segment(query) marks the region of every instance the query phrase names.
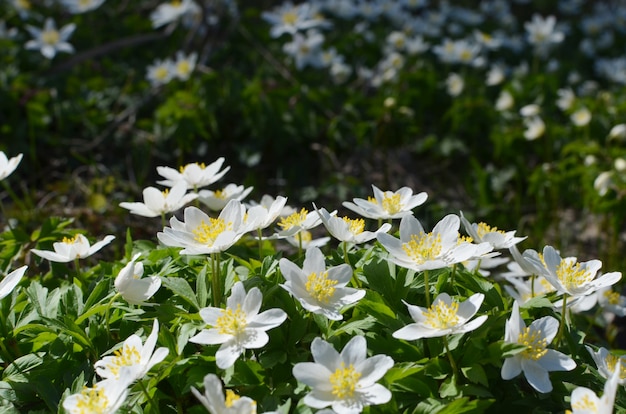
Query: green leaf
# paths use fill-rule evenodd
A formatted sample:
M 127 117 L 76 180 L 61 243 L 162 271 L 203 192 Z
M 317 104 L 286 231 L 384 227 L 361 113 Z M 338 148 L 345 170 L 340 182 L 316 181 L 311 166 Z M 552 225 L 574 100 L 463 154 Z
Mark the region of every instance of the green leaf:
M 196 298 L 196 296 L 188 282 L 184 279 L 175 277 L 162 277 L 163 284 L 175 294 L 179 296 L 186 302 L 192 306 L 197 310 L 201 309 Z
M 38 366 L 42 365 L 44 353 L 31 353 L 18 358 L 5 369 L 3 373 L 3 380 L 9 382 L 28 382 L 28 378 L 24 375 Z
M 364 331 L 369 329 L 373 327 L 376 323 L 376 319 L 372 316 L 367 315 L 361 319 L 354 320 L 353 319 L 346 323 L 345 323 L 335 330 L 328 335 L 329 338 L 340 334 L 345 333 L 351 335 L 363 335 L 366 333 Z
M 475 364 L 468 367 L 461 367 L 461 371 L 465 377 L 471 382 L 480 384 L 486 387 L 488 386 L 488 379 L 486 374 L 483 368 L 479 364 Z

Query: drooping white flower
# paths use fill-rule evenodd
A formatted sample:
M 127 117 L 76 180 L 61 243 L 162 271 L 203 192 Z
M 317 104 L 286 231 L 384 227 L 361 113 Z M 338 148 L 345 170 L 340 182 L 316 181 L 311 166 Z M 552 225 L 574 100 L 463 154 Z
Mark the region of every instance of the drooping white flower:
M 67 8 L 69 12 L 73 14 L 77 14 L 84 13 L 88 11 L 93 10 L 99 7 L 103 4 L 105 0 L 61 0 L 62 5 Z
M 480 243 L 487 242 L 491 244 L 494 250 L 507 249 L 516 244 L 527 238 L 525 237 L 515 237 L 515 230 L 506 232 L 498 229 L 497 227 L 492 227 L 483 222 L 477 223 L 470 223 L 461 212 L 460 218 L 466 231 L 472 238 L 475 243 Z
M 524 118 L 524 124 L 526 128 L 523 134 L 524 138 L 530 141 L 535 140 L 541 137 L 545 132 L 545 124 L 541 117 L 537 116 L 532 116 L 530 117 Z
M 379 229 L 374 232 L 364 230 L 365 226 L 365 221 L 362 219 L 351 219 L 347 217 L 340 218 L 332 215 L 324 208 L 318 210 L 316 209 L 324 225 L 330 234 L 339 241 L 357 244 L 361 244 L 369 241 L 375 239 L 377 234 L 381 232 L 388 232 L 392 226 L 388 223 L 383 224 Z
M 464 88 L 465 83 L 463 78 L 459 74 L 455 73 L 450 73 L 446 79 L 445 84 L 446 82 L 447 91 L 450 96 L 455 97 L 461 94 Z
M 199 313 L 203 321 L 211 328 L 205 329 L 189 339 L 190 342 L 207 345 L 221 344 L 215 356 L 217 366 L 222 369 L 232 366 L 245 349 L 255 349 L 263 347 L 270 340 L 266 331 L 274 328 L 283 323 L 287 316 L 283 310 L 275 308 L 259 313 L 262 302 L 262 293 L 256 286 L 246 293 L 244 286 L 241 282 L 236 282 L 232 289 L 231 294 L 227 301 L 226 309 L 211 307 L 202 308 Z
M 576 367 L 575 361 L 568 356 L 558 351 L 547 348 L 556 335 L 560 323 L 554 317 L 548 316 L 535 320 L 527 327 L 520 315 L 518 302 L 514 300 L 511 316 L 507 321 L 505 328 L 505 342 L 522 345 L 526 348 L 521 352 L 505 359 L 501 371 L 501 375 L 504 380 L 510 380 L 523 372 L 526 379 L 533 388 L 542 393 L 549 393 L 553 388 L 548 375 L 549 371 L 570 371 Z
M 157 28 L 181 19 L 187 15 L 191 15 L 199 11 L 200 7 L 192 0 L 172 0 L 171 2 L 163 3 L 158 6 L 150 15 L 150 20 L 151 18 L 153 28 Z
M 3 151 L 0 151 L 0 180 L 4 180 L 7 177 L 15 170 L 23 158 L 23 154 L 21 153 L 16 156 L 9 159 Z
M 80 234 L 76 234 L 73 238 L 65 238 L 60 242 L 53 243 L 53 247 L 54 251 L 48 251 L 36 249 L 31 249 L 32 252 L 43 258 L 55 262 L 66 263 L 76 259 L 85 258 L 90 256 L 98 251 L 103 247 L 111 242 L 116 237 L 112 235 L 108 235 L 102 240 L 92 245 L 84 235 Z
M 116 289 L 125 300 L 130 304 L 143 305 L 158 291 L 161 285 L 161 279 L 157 276 L 153 276 L 143 277 L 144 267 L 142 262 L 136 263 L 141 254 L 137 253 L 132 259 L 118 274 L 114 282 Z
M 404 216 L 413 214 L 412 210 L 421 205 L 427 200 L 428 194 L 424 192 L 413 195 L 413 191 L 408 187 L 403 187 L 396 191 L 382 191 L 374 185 L 372 186 L 374 197 L 368 197 L 367 200 L 354 197 L 353 202 L 343 202 L 342 205 L 347 208 L 366 218 L 377 219 L 395 219 L 404 217 Z
M 222 381 L 214 374 L 207 374 L 203 380 L 205 391 L 203 395 L 192 385 L 191 390 L 194 395 L 211 414 L 256 414 L 256 402 L 248 397 L 240 397 L 235 392 L 230 389 L 226 390 L 226 395 L 224 395 Z
M 25 49 L 38 49 L 45 58 L 53 59 L 57 52 L 62 52 L 73 53 L 75 48 L 67 41 L 74 31 L 77 26 L 73 23 L 67 24 L 57 31 L 56 24 L 52 18 L 47 18 L 42 29 L 29 25 L 25 26 L 33 38 L 25 43 Z
M 332 320 L 342 320 L 340 309 L 344 306 L 356 302 L 365 296 L 365 291 L 347 287 L 352 277 L 352 268 L 346 264 L 332 267 L 327 269 L 323 253 L 317 248 L 308 248 L 302 268 L 285 258 L 280 259 L 279 265 L 286 282 L 280 285 L 299 301 L 305 309 L 311 312 L 323 315 Z
M 158 183 L 166 186 L 171 187 L 181 180 L 187 184 L 187 188 L 196 190 L 209 185 L 219 180 L 230 170 L 229 165 L 220 171 L 220 169 L 225 161 L 224 157 L 221 157 L 209 165 L 195 163 L 191 163 L 183 166 L 178 170 L 165 166 L 157 167 L 157 173 L 166 179 L 158 182 Z
M 191 206 L 184 209 L 184 222 L 179 221 L 175 216 L 170 219 L 170 227 L 165 227 L 162 232 L 157 233 L 157 237 L 165 246 L 185 248 L 179 252 L 184 255 L 193 255 L 217 253 L 226 250 L 238 241 L 246 230 L 243 226 L 243 220 L 244 208 L 238 200 L 231 200 L 216 218 L 211 217 L 196 207 Z
M 123 374 L 132 378 L 130 382 L 142 379 L 153 366 L 165 359 L 169 352 L 166 347 L 161 347 L 155 350 L 159 327 L 158 320 L 154 319 L 152 331 L 143 344 L 141 339 L 138 335 L 134 334 L 127 338 L 120 347 L 113 351 L 113 355 L 104 357 L 94 364 L 96 372 L 101 378 L 119 380 Z M 130 369 L 127 371 L 121 371 L 125 367 Z
M 224 208 L 227 203 L 231 200 L 235 200 L 242 201 L 253 189 L 253 187 L 246 187 L 232 183 L 230 183 L 222 189 L 213 191 L 211 190 L 200 190 L 198 193 L 198 197 L 199 201 L 206 205 L 211 211 L 218 211 Z
M 618 373 L 618 383 L 623 385 L 626 384 L 626 356 L 623 355 L 619 356 L 613 354 L 603 347 L 599 347 L 596 352 L 592 347 L 585 345 L 586 348 L 594 361 L 601 376 L 606 379 L 610 379 L 617 369 Z
M 187 187 L 184 182 L 179 182 L 170 189 L 162 191 L 154 187 L 148 187 L 143 190 L 143 202 L 123 202 L 118 205 L 123 208 L 130 210 L 131 213 L 146 217 L 155 217 L 176 211 L 184 206 L 198 197 L 198 194 L 192 193 L 186 194 Z
M 87 413 L 110 414 L 115 414 L 124 403 L 129 392 L 128 387 L 132 382 L 132 368 L 128 367 L 122 367 L 120 371 L 120 379 L 108 379 L 98 382 L 91 387 L 84 387 L 80 392 L 71 395 L 64 399 L 62 403 L 63 408 L 70 414 L 83 414 Z
M 264 195 L 261 199 L 260 203 L 250 203 L 250 207 L 248 209 L 248 217 L 257 217 L 255 224 L 250 230 L 261 230 L 266 228 L 276 221 L 277 218 L 285 212 L 287 216 L 293 213 L 290 208 L 286 208 L 287 198 L 282 196 L 274 198 L 268 195 Z
M 585 387 L 578 387 L 573 390 L 570 398 L 572 410 L 566 412 L 573 414 L 613 414 L 614 410 L 614 404 L 618 386 L 620 383 L 620 376 L 619 371 L 615 371 L 608 379 L 604 386 L 604 393 L 600 399 L 592 390 Z
M 10 294 L 21 280 L 28 266 L 22 266 L 5 276 L 0 283 L 0 299 L 4 298 Z
M 304 397 L 303 402 L 308 406 L 319 409 L 331 406 L 334 411 L 339 414 L 347 414 L 360 413 L 365 406 L 383 404 L 391 400 L 391 392 L 383 386 L 377 383 L 394 364 L 393 358 L 385 355 L 375 355 L 368 358 L 366 339 L 362 336 L 355 336 L 348 342 L 340 353 L 335 350 L 332 345 L 320 338 L 315 338 L 311 345 L 311 351 L 314 362 L 297 363 L 293 368 L 293 375 L 299 381 L 309 386 L 312 390 Z
M 409 324 L 393 333 L 392 336 L 399 339 L 410 340 L 415 340 L 423 338 L 441 337 L 446 335 L 466 333 L 476 329 L 486 321 L 488 315 L 483 315 L 471 321 L 474 316 L 480 307 L 484 298 L 483 293 L 477 293 L 471 296 L 466 300 L 462 302 L 453 299 L 446 293 L 441 293 L 435 299 L 433 303 L 429 308 L 425 308 L 409 304 L 403 301 L 407 306 L 414 323 Z
M 418 220 L 412 216 L 404 216 L 400 223 L 400 240 L 386 233 L 378 233 L 377 239 L 390 254 L 389 260 L 400 266 L 418 271 L 444 268 L 489 253 L 494 248 L 488 243 L 474 244 L 466 241 L 460 240 L 458 231 L 460 226 L 460 220 L 458 216 L 451 214 L 445 217 L 435 225 L 432 232 L 426 233 Z

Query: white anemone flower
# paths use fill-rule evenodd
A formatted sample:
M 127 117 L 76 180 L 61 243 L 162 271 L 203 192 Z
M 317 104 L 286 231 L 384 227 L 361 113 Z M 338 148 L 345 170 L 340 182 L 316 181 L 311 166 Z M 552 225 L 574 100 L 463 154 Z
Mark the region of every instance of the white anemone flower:
M 537 267 L 542 266 L 543 274 L 546 279 L 556 288 L 559 293 L 565 293 L 574 297 L 586 296 L 602 288 L 613 285 L 621 279 L 621 272 L 612 272 L 604 274 L 596 278 L 596 276 L 602 265 L 601 260 L 592 260 L 585 262 L 577 262 L 576 258 L 572 257 L 561 258 L 560 254 L 551 246 L 545 246 L 543 250 L 543 262 L 537 261 L 537 257 L 529 257 L 530 261 L 533 261 Z
M 229 201 L 234 199 L 235 200 L 242 201 L 252 191 L 253 187 L 246 187 L 232 183 L 230 183 L 222 189 L 213 191 L 211 190 L 202 190 L 198 192 L 198 197 L 199 201 L 206 205 L 211 211 L 218 211 L 224 208 Z
M 198 56 L 197 52 L 190 53 L 189 55 L 185 55 L 182 51 L 178 51 L 176 55 L 176 59 L 173 63 L 173 75 L 180 80 L 185 81 L 189 79 L 192 73 L 195 68 Z
M 111 242 L 116 237 L 112 235 L 108 235 L 102 240 L 92 245 L 84 235 L 80 234 L 76 234 L 73 238 L 65 238 L 60 242 L 53 243 L 54 251 L 50 251 L 35 249 L 31 249 L 31 252 L 43 258 L 54 262 L 65 263 L 78 259 L 89 257 Z
M 143 202 L 123 202 L 118 205 L 123 208 L 130 210 L 130 213 L 146 217 L 154 217 L 161 216 L 165 214 L 177 211 L 185 205 L 197 198 L 198 194 L 192 193 L 186 194 L 187 188 L 185 182 L 179 182 L 170 189 L 162 191 L 154 187 L 148 187 L 143 190 Z
M 322 223 L 320 215 L 317 211 L 313 211 L 309 212 L 307 209 L 303 208 L 299 211 L 297 211 L 288 216 L 282 217 L 277 224 L 280 230 L 271 237 L 276 238 L 287 238 L 293 236 L 302 231 L 308 231 Z M 336 211 L 335 211 L 330 214 L 336 214 Z
M 596 352 L 590 346 L 586 345 L 585 346 L 595 363 L 598 371 L 603 378 L 608 379 L 614 374 L 617 367 L 618 375 L 618 383 L 622 385 L 626 384 L 626 356 L 622 355 L 618 356 L 611 353 L 605 347 L 600 347 Z
M 9 159 L 3 151 L 0 151 L 0 180 L 3 180 L 13 173 L 23 158 L 23 154 L 21 153 L 16 156 Z
M 131 377 L 131 382 L 142 379 L 153 366 L 165 359 L 169 352 L 166 347 L 161 347 L 155 350 L 156 341 L 158 336 L 159 326 L 158 320 L 154 319 L 152 331 L 144 343 L 138 335 L 134 334 L 127 338 L 118 348 L 113 351 L 113 355 L 105 356 L 94 364 L 96 372 L 101 378 L 120 380 L 123 373 L 122 368 L 126 367 L 131 369 L 124 374 Z
M 570 400 L 572 409 L 571 411 L 565 411 L 569 414 L 588 414 L 592 413 L 597 414 L 613 414 L 614 410 L 614 404 L 618 386 L 620 382 L 620 372 L 616 372 L 610 376 L 604 386 L 604 392 L 601 398 L 596 395 L 595 392 L 585 387 L 577 387 L 572 391 Z
M 347 217 L 340 218 L 332 215 L 324 208 L 317 210 L 321 218 L 322 222 L 330 234 L 339 241 L 357 244 L 361 244 L 369 241 L 375 239 L 377 234 L 381 232 L 387 233 L 392 227 L 390 223 L 383 224 L 379 229 L 374 232 L 364 230 L 365 226 L 365 221 L 362 219 L 351 219 Z
M 514 104 L 514 99 L 511 93 L 506 90 L 502 90 L 499 95 L 496 101 L 495 106 L 496 110 L 501 112 L 510 110 Z
M 400 223 L 400 240 L 386 233 L 378 233 L 377 239 L 390 254 L 389 260 L 400 266 L 417 271 L 438 269 L 443 268 L 475 258 L 479 257 L 492 251 L 492 246 L 488 243 L 474 244 L 460 239 L 458 231 L 460 226 L 460 220 L 458 216 L 451 214 L 445 217 L 435 225 L 432 232 L 426 233 L 419 221 L 413 216 L 404 216 Z
M 318 337 L 314 339 L 311 345 L 311 352 L 314 362 L 297 363 L 292 370 L 294 377 L 300 382 L 312 388 L 302 401 L 308 406 L 319 409 L 331 406 L 333 411 L 339 414 L 348 414 L 359 413 L 367 406 L 387 403 L 391 398 L 391 392 L 382 385 L 377 383 L 394 364 L 393 359 L 386 355 L 375 355 L 368 358 L 366 339 L 362 336 L 355 336 L 348 342 L 340 353 L 335 350 L 331 344 Z
M 526 237 L 515 237 L 515 231 L 510 231 L 506 232 L 495 227 L 492 227 L 483 222 L 477 223 L 470 223 L 461 212 L 460 219 L 466 231 L 472 238 L 475 243 L 480 243 L 487 242 L 491 244 L 494 250 L 507 249 L 516 244 L 526 239 Z
M 484 298 L 483 293 L 477 293 L 469 297 L 466 301 L 460 302 L 452 298 L 446 293 L 441 293 L 435 299 L 433 303 L 429 308 L 425 308 L 409 304 L 403 301 L 407 307 L 412 318 L 415 322 L 408 325 L 394 332 L 392 336 L 399 339 L 410 340 L 438 337 L 454 334 L 460 334 L 472 331 L 481 326 L 487 320 L 487 315 L 483 315 L 471 321 L 474 316 L 480 307 Z
M 103 4 L 105 0 L 61 0 L 62 5 L 67 8 L 69 12 L 73 14 L 77 14 L 84 13 L 88 11 L 93 10 L 99 7 Z
M 598 303 L 601 307 L 606 316 L 607 312 L 608 313 L 614 316 L 622 317 L 626 316 L 626 297 L 622 295 L 618 291 L 614 291 L 611 287 L 600 288 L 596 293 L 598 298 Z
M 25 49 L 39 49 L 42 55 L 49 59 L 53 59 L 57 52 L 62 52 L 73 53 L 75 48 L 67 41 L 74 31 L 77 26 L 73 23 L 68 24 L 57 30 L 55 22 L 52 18 L 47 18 L 42 29 L 37 28 L 27 24 L 26 28 L 32 36 L 34 38 L 25 43 Z
M 273 38 L 277 38 L 284 34 L 295 35 L 297 32 L 310 29 L 324 24 L 324 20 L 319 18 L 319 12 L 316 6 L 311 3 L 306 2 L 301 4 L 295 5 L 290 1 L 286 1 L 272 10 L 263 12 L 261 16 L 263 20 L 271 24 L 270 35 Z
M 169 83 L 173 79 L 175 72 L 174 63 L 169 59 L 161 60 L 163 59 L 156 59 L 152 64 L 147 67 L 147 71 L 146 78 L 150 82 L 153 87 L 157 87 Z
M 227 300 L 226 309 L 211 307 L 202 308 L 199 313 L 203 321 L 210 328 L 204 329 L 188 340 L 196 344 L 213 345 L 221 344 L 215 356 L 217 366 L 222 369 L 232 366 L 245 349 L 257 349 L 266 345 L 269 340 L 267 330 L 272 329 L 282 324 L 288 315 L 283 310 L 275 308 L 259 313 L 262 301 L 262 293 L 256 286 L 246 293 L 243 283 L 237 282 L 232 288 L 231 295 Z
M 343 306 L 357 302 L 365 296 L 365 291 L 347 287 L 352 277 L 352 269 L 348 264 L 344 264 L 326 269 L 325 257 L 319 248 L 308 248 L 302 268 L 287 259 L 282 258 L 279 263 L 280 269 L 287 282 L 280 285 L 299 301 L 306 310 L 314 313 L 323 315 L 331 320 L 343 320 L 340 310 Z
M 216 253 L 227 250 L 240 239 L 245 229 L 242 229 L 244 208 L 238 200 L 231 200 L 216 218 L 211 217 L 196 207 L 190 206 L 184 210 L 184 222 L 179 221 L 175 216 L 170 218 L 170 227 L 165 227 L 163 232 L 157 232 L 157 238 L 165 245 L 171 247 L 183 247 L 179 254 L 188 255 L 196 255 Z
M 26 270 L 27 270 L 28 266 L 22 266 L 5 276 L 0 283 L 0 299 L 1 299 L 7 296 L 13 291 L 24 275 Z
M 296 235 L 289 236 L 284 239 L 291 245 L 296 248 L 301 249 L 320 248 L 328 244 L 331 239 L 330 237 L 322 237 L 314 239 L 312 233 L 307 230 L 302 230 L 295 234 Z
M 174 0 L 170 2 L 160 4 L 150 15 L 150 20 L 151 18 L 153 28 L 158 28 L 173 22 L 187 15 L 195 14 L 200 8 L 193 0 Z
M 511 316 L 507 321 L 505 328 L 505 342 L 526 346 L 523 351 L 505 359 L 501 371 L 501 375 L 504 380 L 510 380 L 523 372 L 526 379 L 533 388 L 542 393 L 549 393 L 553 389 L 548 372 L 553 371 L 570 371 L 576 367 L 575 361 L 568 356 L 558 351 L 547 348 L 556 335 L 559 325 L 558 320 L 549 315 L 533 321 L 530 326 L 526 326 L 520 314 L 518 302 L 514 300 Z
M 572 114 L 570 118 L 574 125 L 578 127 L 582 127 L 588 125 L 591 120 L 592 116 L 591 112 L 586 108 L 584 107 L 579 109 Z
M 465 84 L 464 80 L 462 76 L 456 73 L 450 73 L 446 79 L 445 84 L 446 82 L 447 92 L 451 97 L 456 97 L 461 94 L 464 88 Z
M 523 119 L 524 125 L 526 128 L 523 134 L 524 138 L 530 141 L 535 140 L 539 138 L 544 135 L 546 126 L 544 122 L 541 117 L 537 116 L 531 116 Z
M 190 163 L 182 167 L 178 170 L 165 166 L 157 167 L 158 174 L 167 179 L 157 182 L 166 186 L 171 187 L 181 180 L 187 184 L 187 188 L 196 189 L 207 186 L 219 180 L 230 170 L 229 165 L 220 171 L 220 170 L 226 158 L 221 157 L 209 165 L 194 163 Z
M 240 397 L 233 391 L 229 389 L 226 390 L 226 395 L 224 395 L 223 386 L 222 382 L 218 376 L 214 374 L 207 374 L 203 380 L 205 392 L 203 395 L 192 385 L 191 390 L 194 395 L 211 414 L 256 414 L 256 402 L 248 397 Z
M 354 198 L 352 202 L 343 202 L 342 205 L 347 208 L 366 218 L 377 219 L 395 219 L 414 214 L 412 210 L 421 205 L 427 200 L 428 194 L 424 192 L 414 195 L 412 190 L 408 187 L 403 187 L 396 191 L 382 191 L 374 185 L 372 185 L 374 196 L 367 199 Z
M 276 221 L 277 218 L 282 215 L 287 201 L 287 197 L 279 196 L 275 198 L 265 194 L 261 199 L 260 203 L 251 203 L 248 209 L 248 216 L 252 217 L 256 217 L 255 224 L 250 230 L 261 230 L 266 228 Z M 289 215 L 294 211 L 289 211 Z
M 65 410 L 68 414 L 81 414 L 88 413 L 111 414 L 117 413 L 119 409 L 124 403 L 129 392 L 128 387 L 133 382 L 132 372 L 132 368 L 128 367 L 122 367 L 120 371 L 120 379 L 107 379 L 98 382 L 91 387 L 84 387 L 80 392 L 71 395 L 64 399 L 62 405 Z
M 116 289 L 120 294 L 128 303 L 138 305 L 147 305 L 146 301 L 150 299 L 159 289 L 161 285 L 161 279 L 157 276 L 142 277 L 144 272 L 144 267 L 142 262 L 135 263 L 141 254 L 137 253 L 132 259 L 118 274 L 114 282 Z

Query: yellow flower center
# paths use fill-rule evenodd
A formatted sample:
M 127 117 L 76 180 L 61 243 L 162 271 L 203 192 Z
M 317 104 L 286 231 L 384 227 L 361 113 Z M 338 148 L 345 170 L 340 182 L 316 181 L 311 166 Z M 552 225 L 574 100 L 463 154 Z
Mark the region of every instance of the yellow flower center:
M 347 217 L 343 217 L 343 220 L 348 224 L 350 232 L 355 235 L 362 233 L 364 231 L 365 223 L 363 219 L 351 219 Z
M 92 0 L 79 0 L 79 2 L 78 2 L 81 7 L 87 7 L 91 5 L 92 4 Z
M 458 302 L 454 301 L 449 305 L 443 301 L 439 301 L 432 305 L 424 314 L 426 321 L 424 323 L 435 329 L 447 329 L 455 326 L 459 323 L 459 319 L 457 315 L 458 311 Z
M 328 303 L 335 291 L 335 286 L 338 282 L 335 280 L 328 278 L 328 272 L 324 272 L 316 273 L 314 272 L 309 275 L 305 284 L 305 288 L 308 293 L 319 302 L 324 303 Z
M 161 66 L 157 68 L 156 68 L 154 72 L 154 75 L 155 79 L 159 80 L 163 80 L 167 78 L 169 73 L 167 68 L 165 66 Z
M 225 191 L 221 190 L 217 190 L 214 192 L 214 196 L 219 199 L 225 199 L 227 195 Z
M 465 243 L 471 243 L 473 242 L 473 238 L 470 236 L 464 236 L 459 234 L 457 242 L 458 245 Z
M 498 233 L 505 234 L 505 232 L 501 230 L 500 229 L 499 231 L 497 227 L 492 227 L 487 224 L 483 222 L 482 222 L 477 225 L 477 233 L 481 239 L 483 237 L 487 234 L 496 232 Z
M 170 4 L 174 7 L 180 7 L 180 6 L 182 2 L 181 0 L 172 0 Z
M 234 311 L 230 308 L 224 309 L 221 311 L 221 315 L 216 322 L 216 326 L 220 334 L 226 334 L 235 336 L 242 333 L 245 329 L 247 325 L 246 313 L 241 309 L 241 305 L 239 303 Z
M 361 375 L 361 373 L 356 371 L 351 363 L 347 368 L 343 362 L 340 367 L 334 373 L 330 375 L 330 382 L 332 386 L 332 394 L 341 399 L 353 397 Z
M 232 226 L 232 222 L 226 223 L 223 219 L 217 218 L 209 218 L 209 222 L 208 224 L 203 220 L 199 226 L 191 232 L 196 236 L 194 238 L 197 242 L 212 246 L 218 236 L 223 232 L 230 229 Z
M 109 402 L 107 396 L 97 385 L 91 388 L 85 386 L 78 396 L 76 406 L 77 412 L 81 414 L 101 414 L 109 412 Z
M 293 228 L 291 227 L 301 226 L 306 219 L 308 212 L 305 208 L 301 208 L 300 212 L 296 212 L 288 216 L 283 218 L 278 222 L 278 226 L 282 227 L 284 231 Z
M 605 298 L 606 297 L 609 304 L 614 305 L 618 305 L 620 302 L 620 296 L 619 292 L 616 292 L 609 290 L 605 292 L 604 293 Z
M 62 239 L 62 243 L 69 244 L 73 244 L 77 242 L 79 237 L 78 233 L 71 238 L 65 237 Z
M 16 8 L 27 10 L 31 9 L 31 3 L 27 0 L 17 0 L 14 4 L 18 7 Z
M 192 164 L 189 164 L 185 166 L 181 166 L 179 167 L 179 171 L 182 173 L 184 173 L 189 165 L 198 165 L 202 170 L 206 169 L 206 167 L 205 163 L 196 163 Z
M 60 35 L 58 31 L 53 29 L 51 30 L 43 31 L 41 34 L 41 41 L 46 44 L 49 45 L 55 45 L 59 42 L 60 38 Z
M 178 62 L 176 66 L 176 69 L 179 74 L 186 75 L 190 72 L 191 67 L 190 63 L 186 60 L 181 60 L 183 61 Z
M 556 274 L 558 278 L 567 289 L 576 288 L 588 283 L 593 279 L 593 275 L 589 272 L 581 267 L 581 264 L 577 262 L 573 265 L 562 259 L 556 270 Z
M 137 349 L 133 346 L 123 346 L 122 348 L 115 351 L 114 353 L 114 357 L 107 367 L 115 377 L 115 378 L 119 378 L 119 372 L 122 367 L 127 366 L 133 366 L 139 364 L 141 361 L 141 356 Z
M 461 61 L 467 62 L 467 61 L 471 60 L 472 56 L 472 53 L 468 50 L 463 50 L 462 52 L 461 50 L 460 57 Z
M 526 349 L 521 353 L 524 358 L 528 359 L 537 360 L 543 357 L 547 352 L 547 341 L 542 335 L 540 330 L 531 330 L 530 327 L 526 327 L 523 332 L 519 334 L 517 343 L 526 346 Z
M 616 356 L 610 353 L 606 358 L 606 362 L 608 370 L 612 373 L 618 366 L 620 370 L 620 379 L 626 379 L 626 358 Z
M 384 194 L 382 202 L 382 208 L 389 214 L 395 214 L 402 211 L 403 206 L 401 202 L 401 194 Z
M 576 410 L 582 410 L 584 411 L 597 413 L 598 412 L 598 408 L 596 404 L 593 400 L 589 398 L 589 395 L 585 394 L 583 397 L 576 402 L 572 404 L 572 408 Z
M 419 235 L 412 235 L 411 240 L 402 244 L 402 248 L 407 255 L 417 264 L 422 264 L 429 260 L 432 260 L 438 257 L 441 253 L 442 248 L 441 241 L 441 237 L 440 233 L 433 234 L 432 232 L 427 234 L 421 231 Z
M 232 407 L 232 406 L 236 401 L 240 399 L 240 396 L 238 395 L 233 391 L 229 389 L 227 391 L 226 389 L 225 402 L 225 406 L 228 408 Z
M 282 22 L 286 25 L 294 25 L 297 23 L 298 19 L 298 15 L 293 11 L 288 11 L 282 14 Z

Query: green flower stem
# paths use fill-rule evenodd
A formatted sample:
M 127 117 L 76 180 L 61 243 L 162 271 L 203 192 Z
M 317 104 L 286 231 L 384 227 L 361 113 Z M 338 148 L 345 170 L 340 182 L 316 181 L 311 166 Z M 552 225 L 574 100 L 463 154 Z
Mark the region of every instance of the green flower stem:
M 344 256 L 345 263 L 351 266 L 348 254 L 348 244 L 345 240 L 342 244 Z
M 455 277 L 457 265 L 455 262 L 452 267 L 450 277 L 450 282 L 452 287 L 454 287 L 455 283 Z M 478 270 L 478 267 L 477 268 Z
M 108 303 L 105 310 L 105 324 L 107 331 L 111 332 L 109 324 L 110 316 L 110 307 L 111 309 L 113 303 L 117 300 L 118 297 L 120 297 L 120 293 L 118 291 L 111 299 Z
M 443 336 L 442 339 L 443 337 L 444 348 L 448 357 L 451 366 L 453 370 L 453 381 L 455 381 L 458 376 L 458 368 L 454 359 L 449 349 L 449 345 L 447 340 L 447 336 Z
M 219 307 L 221 302 L 222 296 L 222 288 L 223 284 L 221 280 L 220 269 L 220 257 L 219 253 L 212 253 L 211 256 L 212 273 L 211 274 L 211 283 L 213 299 L 213 307 Z
M 263 261 L 262 247 L 263 243 L 262 236 L 262 231 L 260 228 L 258 229 L 257 230 L 258 244 L 259 260 Z
M 426 308 L 429 308 L 431 304 L 430 294 L 429 281 L 429 272 L 428 270 L 424 270 L 424 280 L 425 290 Z
M 148 390 L 145 385 L 143 380 L 138 381 L 142 390 L 142 391 L 150 405 L 153 409 L 157 408 L 158 406 L 154 401 L 149 394 Z
M 87 282 L 85 278 L 84 279 L 80 266 L 79 259 L 78 257 L 74 259 L 74 266 L 76 277 L 79 281 L 81 285 L 81 289 L 85 289 L 87 286 Z
M 556 344 L 557 346 L 561 344 L 562 338 L 564 331 L 564 327 L 567 322 L 567 295 L 565 292 L 563 295 L 563 300 L 561 316 L 561 321 L 558 332 L 556 338 Z

